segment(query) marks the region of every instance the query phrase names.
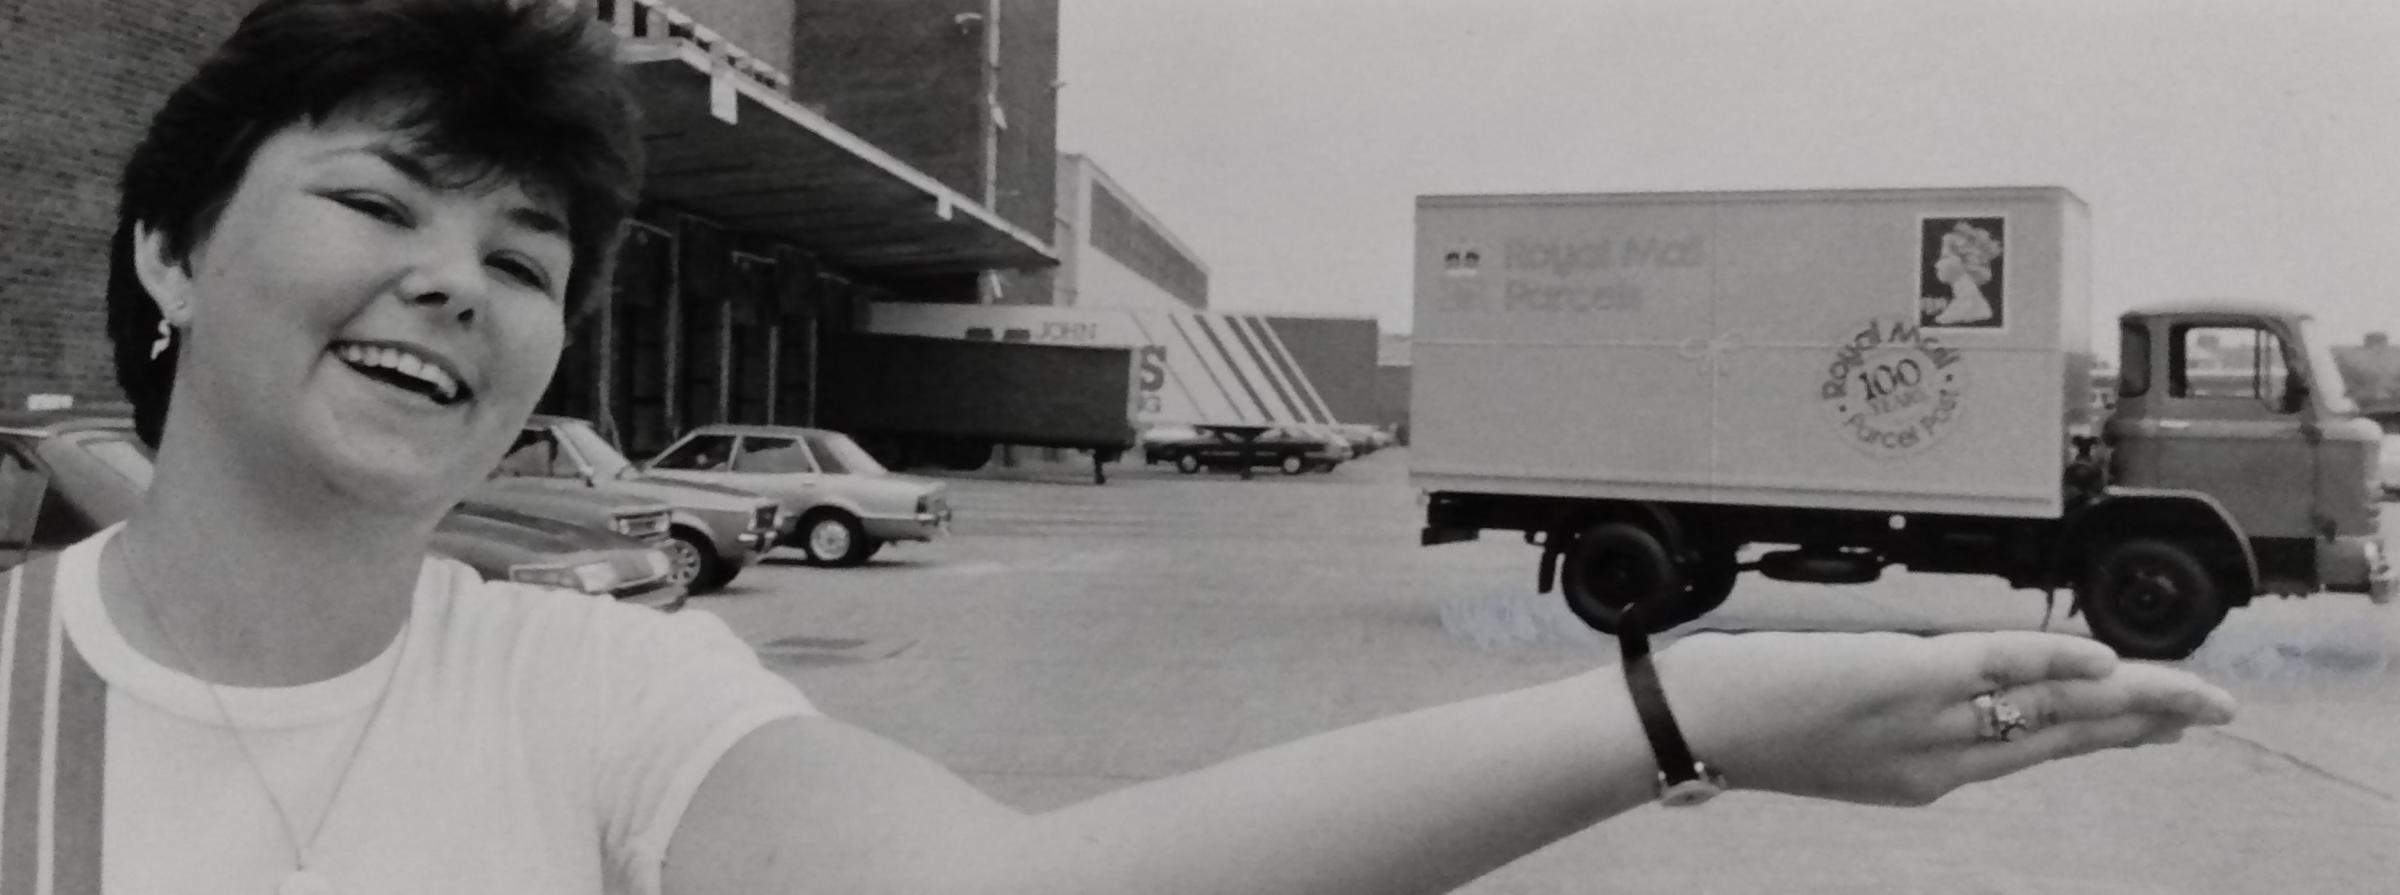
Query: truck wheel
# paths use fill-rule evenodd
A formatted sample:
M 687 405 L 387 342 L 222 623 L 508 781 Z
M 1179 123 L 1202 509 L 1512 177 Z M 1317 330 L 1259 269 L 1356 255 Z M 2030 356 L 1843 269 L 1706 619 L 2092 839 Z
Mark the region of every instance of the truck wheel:
M 1189 475 L 1199 472 L 1202 466 L 1196 455 L 1185 453 L 1176 456 L 1174 461 L 1176 469 L 1181 473 Z
M 1648 531 L 1628 523 L 1607 523 L 1585 530 L 1568 546 L 1563 557 L 1561 587 L 1569 609 L 1587 625 L 1604 633 L 1616 633 L 1623 608 L 1639 600 L 1658 608 L 1648 613 L 1646 627 L 1655 633 L 1680 623 L 1685 586 L 1683 578 L 1664 545 Z
M 724 571 L 725 563 L 716 555 L 714 547 L 707 537 L 687 527 L 678 526 L 671 529 L 669 538 L 659 544 L 660 549 L 666 553 L 670 562 L 669 580 L 686 588 L 688 593 L 699 594 L 714 590 L 723 585 L 719 577 L 730 578 Z
M 2135 538 L 2110 546 L 2097 554 L 2078 597 L 2095 637 L 2130 659 L 2177 660 L 2189 657 L 2225 618 L 2229 608 L 2219 581 L 2187 547 L 2160 539 Z
M 870 552 L 866 546 L 869 542 L 857 520 L 842 511 L 827 510 L 818 512 L 803 520 L 800 527 L 803 549 L 811 563 L 823 566 L 854 566 L 862 563 Z
M 1309 465 L 1301 455 L 1286 455 L 1280 460 L 1279 467 L 1284 474 L 1294 476 L 1300 475 L 1308 471 Z

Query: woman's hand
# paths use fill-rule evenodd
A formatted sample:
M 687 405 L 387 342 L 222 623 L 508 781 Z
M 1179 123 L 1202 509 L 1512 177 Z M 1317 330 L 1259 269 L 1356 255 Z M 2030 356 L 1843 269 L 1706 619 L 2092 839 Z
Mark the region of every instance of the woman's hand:
M 1662 684 L 1696 755 L 1717 767 L 1735 787 L 1877 804 L 1926 804 L 1964 784 L 2000 777 L 2039 763 L 2108 748 L 2174 742 L 2188 726 L 2225 724 L 2235 710 L 2232 696 L 2188 673 L 2157 665 L 2124 663 L 2106 646 L 2081 638 L 2021 631 L 1924 637 L 1891 633 L 1847 634 L 1764 633 L 1694 635 L 1657 654 Z M 2022 713 L 2030 727 L 2007 742 L 1986 738 L 1974 697 L 1993 690 Z

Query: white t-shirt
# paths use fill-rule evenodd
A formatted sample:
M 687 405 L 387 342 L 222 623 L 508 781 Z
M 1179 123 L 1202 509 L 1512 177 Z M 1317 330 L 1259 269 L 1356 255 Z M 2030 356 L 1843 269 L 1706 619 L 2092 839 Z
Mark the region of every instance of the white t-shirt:
M 409 635 L 368 664 L 331 680 L 286 688 L 216 688 L 303 840 L 316 827 L 348 752 L 398 661 L 390 692 L 314 844 L 315 867 L 344 894 L 656 892 L 665 851 L 687 802 L 713 764 L 741 737 L 774 719 L 816 713 L 796 687 L 766 669 L 720 619 L 699 611 L 669 615 L 586 596 L 484 580 L 455 560 L 428 559 L 418 582 Z M 61 553 L 55 594 L 66 632 L 107 685 L 103 881 L 107 894 L 250 895 L 272 891 L 294 865 L 291 845 L 266 794 L 203 685 L 134 651 L 111 622 L 96 589 L 96 560 L 114 528 Z M 308 600 L 294 597 L 291 611 L 308 612 Z

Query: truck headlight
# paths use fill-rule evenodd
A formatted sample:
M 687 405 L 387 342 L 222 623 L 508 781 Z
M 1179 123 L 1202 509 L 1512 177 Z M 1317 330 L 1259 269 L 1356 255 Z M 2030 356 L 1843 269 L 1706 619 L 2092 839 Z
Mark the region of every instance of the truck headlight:
M 523 565 L 510 569 L 510 580 L 521 583 L 577 591 L 589 594 L 604 594 L 612 592 L 621 581 L 613 569 L 604 559 L 570 566 L 560 565 Z

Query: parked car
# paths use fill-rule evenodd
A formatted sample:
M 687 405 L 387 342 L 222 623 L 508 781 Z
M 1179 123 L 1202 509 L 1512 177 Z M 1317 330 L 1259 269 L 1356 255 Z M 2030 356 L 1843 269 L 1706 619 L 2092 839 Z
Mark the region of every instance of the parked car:
M 1140 447 L 1145 465 L 1155 465 L 1162 462 L 1173 463 L 1178 455 L 1178 449 L 1194 446 L 1211 437 L 1195 426 L 1167 424 L 1153 426 L 1145 430 L 1140 437 Z
M 1332 427 L 1337 434 L 1348 442 L 1354 458 L 1363 458 L 1392 444 L 1391 434 L 1377 425 L 1353 424 L 1337 424 Z
M 798 519 L 782 512 L 778 501 L 753 493 L 696 482 L 680 482 L 645 474 L 584 419 L 535 414 L 481 493 L 526 491 L 550 493 L 592 491 L 663 503 L 670 507 L 667 539 L 661 544 L 674 564 L 674 579 L 698 594 L 722 588 L 790 531 Z
M 128 420 L 84 412 L 0 412 L 0 569 L 62 549 L 128 517 L 138 505 L 153 473 L 151 450 L 137 439 Z M 670 580 L 668 557 L 656 547 L 628 536 L 497 508 L 462 507 L 442 517 L 433 533 L 431 552 L 460 560 L 485 578 L 569 589 L 669 611 L 682 607 L 688 591 Z
M 1247 470 L 1258 467 L 1276 467 L 1288 475 L 1297 475 L 1313 470 L 1329 472 L 1353 457 L 1347 441 L 1327 430 L 1293 426 L 1268 427 L 1202 426 L 1194 439 L 1161 442 L 1154 450 L 1146 448 L 1145 457 L 1152 462 L 1168 462 L 1187 475 L 1207 469 Z
M 847 435 L 829 430 L 799 427 L 719 424 L 696 428 L 640 466 L 645 473 L 678 481 L 726 486 L 771 497 L 799 521 L 780 543 L 801 549 L 812 564 L 851 567 L 865 562 L 889 542 L 927 541 L 946 534 L 952 514 L 943 482 L 891 473 Z
M 2400 500 L 2400 432 L 2387 432 L 2382 439 L 2379 456 L 2380 468 L 2380 479 L 2386 500 Z

